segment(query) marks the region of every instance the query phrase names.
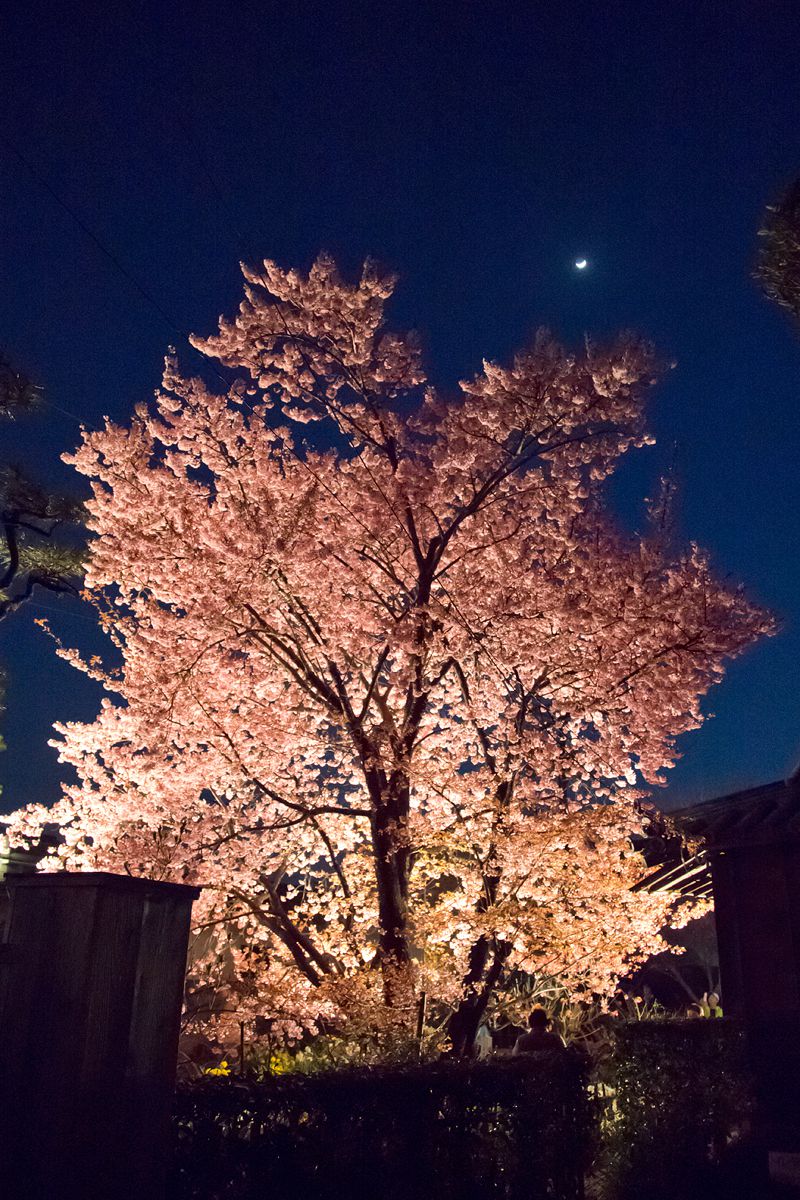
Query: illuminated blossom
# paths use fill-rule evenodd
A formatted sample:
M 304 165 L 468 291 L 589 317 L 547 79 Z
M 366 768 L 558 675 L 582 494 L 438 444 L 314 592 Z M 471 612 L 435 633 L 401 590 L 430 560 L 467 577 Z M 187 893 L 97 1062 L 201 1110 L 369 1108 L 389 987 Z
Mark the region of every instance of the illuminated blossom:
M 738 591 L 716 582 L 698 547 L 675 553 L 658 517 L 643 537 L 620 533 L 603 506 L 602 485 L 627 450 L 647 443 L 642 402 L 657 373 L 651 349 L 632 338 L 570 354 L 544 333 L 507 368 L 489 362 L 453 396 L 426 387 L 416 342 L 385 330 L 382 315 L 394 282 L 369 264 L 353 287 L 322 256 L 306 276 L 270 264 L 246 272 L 246 296 L 237 316 L 197 346 L 216 367 L 207 379 L 186 377 L 172 355 L 154 404 L 138 406 L 129 425 L 88 433 L 69 461 L 92 482 L 92 547 L 86 585 L 122 658 L 119 670 L 86 665 L 110 693 L 95 722 L 60 726 L 59 754 L 78 774 L 54 812 L 26 810 L 15 817 L 18 836 L 56 818 L 65 832 L 67 862 L 202 884 L 191 972 L 193 991 L 213 1014 L 266 1014 L 290 1037 L 324 1019 L 329 1027 L 413 1023 L 419 996 L 452 1015 L 452 1040 L 466 1045 L 489 998 L 514 971 L 559 978 L 569 991 L 608 996 L 622 973 L 658 946 L 664 899 L 630 893 L 644 866 L 630 840 L 642 827 L 640 800 L 676 758 L 676 737 L 700 725 L 700 699 L 723 675 L 723 662 L 770 629 L 770 620 Z

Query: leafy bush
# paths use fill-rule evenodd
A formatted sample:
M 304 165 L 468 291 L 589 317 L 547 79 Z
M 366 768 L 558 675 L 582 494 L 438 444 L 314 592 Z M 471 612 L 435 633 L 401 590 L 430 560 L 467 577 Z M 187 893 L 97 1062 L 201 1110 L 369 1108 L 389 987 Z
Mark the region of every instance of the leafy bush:
M 169 1200 L 263 1200 L 268 1196 L 296 1196 L 302 1200 L 422 1200 L 580 1200 L 584 1177 L 594 1153 L 590 1194 L 598 1200 L 725 1200 L 735 1195 L 761 1196 L 761 1183 L 746 1152 L 752 1104 L 742 1033 L 730 1020 L 605 1020 L 598 1022 L 593 1084 L 584 1061 L 569 1054 L 554 1061 L 497 1058 L 485 1064 L 459 1061 L 324 1069 L 342 1050 L 337 1044 L 315 1045 L 296 1058 L 273 1053 L 273 1076 L 247 1082 L 231 1077 L 208 1078 L 178 1091 L 175 1118 L 176 1156 Z M 629 1007 L 633 1017 L 643 1008 L 634 998 Z
M 597 1195 L 604 1200 L 689 1200 L 702 1196 L 707 1200 L 725 1193 L 729 1185 L 725 1165 L 746 1140 L 752 1111 L 751 1087 L 746 1065 L 743 1034 L 736 1025 L 726 1020 L 684 1020 L 622 1023 L 617 1029 L 604 1117 L 602 1145 L 595 1182 Z M 739 1163 L 738 1186 L 744 1183 Z
M 406 1200 L 434 1196 L 439 1200 L 579 1200 L 587 1160 L 592 1122 L 583 1063 L 569 1055 L 549 1064 L 520 1059 L 481 1064 L 450 1061 L 403 1067 L 344 1070 L 314 1075 L 291 1074 L 252 1084 L 210 1078 L 179 1090 L 175 1112 L 176 1156 L 169 1200 L 247 1200 L 295 1196 L 304 1200 L 378 1200 Z

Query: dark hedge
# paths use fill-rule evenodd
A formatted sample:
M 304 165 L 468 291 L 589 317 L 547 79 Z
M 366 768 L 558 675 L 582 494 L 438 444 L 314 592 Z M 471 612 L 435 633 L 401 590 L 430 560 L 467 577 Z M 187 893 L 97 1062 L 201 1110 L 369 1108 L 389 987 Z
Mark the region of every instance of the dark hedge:
M 745 1190 L 759 1166 L 751 1151 L 752 1090 L 743 1031 L 729 1020 L 692 1020 L 637 1022 L 620 1025 L 616 1031 L 616 1046 L 610 1066 L 611 1099 L 605 1117 L 599 1170 L 603 1200 L 708 1200 L 735 1195 L 758 1197 L 763 1193 Z
M 447 1061 L 426 1065 L 341 1071 L 311 1076 L 289 1075 L 257 1083 L 217 1080 L 184 1086 L 177 1094 L 175 1116 L 176 1153 L 169 1200 L 393 1200 L 435 1197 L 440 1200 L 579 1200 L 593 1133 L 585 1064 L 567 1054 L 555 1061 L 513 1060 L 484 1064 Z

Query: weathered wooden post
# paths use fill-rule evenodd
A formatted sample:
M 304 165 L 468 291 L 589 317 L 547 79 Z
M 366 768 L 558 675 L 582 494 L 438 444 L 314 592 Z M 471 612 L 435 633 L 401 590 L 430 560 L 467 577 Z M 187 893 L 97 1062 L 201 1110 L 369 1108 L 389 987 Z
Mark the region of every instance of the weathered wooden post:
M 7 879 L 12 902 L 7 938 L 0 963 L 0 1194 L 20 1200 L 113 1200 L 129 1196 L 141 1200 L 156 1200 L 162 1192 L 169 1133 L 169 1108 L 174 1081 L 191 907 L 199 889 L 104 873 L 25 874 Z
M 800 776 L 789 778 L 672 813 L 673 820 L 693 839 L 703 839 L 704 851 L 687 861 L 666 864 L 638 885 L 649 892 L 673 891 L 686 895 L 708 895 L 713 890 L 724 1013 L 738 1019 L 745 1029 L 757 1096 L 757 1134 L 768 1156 L 770 1173 L 776 1181 L 800 1189 Z
M 800 1187 L 800 842 L 789 832 L 783 832 L 779 838 L 715 848 L 710 852 L 720 959 L 720 969 L 727 1013 L 740 1018 L 746 1029 L 757 1092 L 760 1131 L 769 1154 L 770 1172 L 778 1181 Z

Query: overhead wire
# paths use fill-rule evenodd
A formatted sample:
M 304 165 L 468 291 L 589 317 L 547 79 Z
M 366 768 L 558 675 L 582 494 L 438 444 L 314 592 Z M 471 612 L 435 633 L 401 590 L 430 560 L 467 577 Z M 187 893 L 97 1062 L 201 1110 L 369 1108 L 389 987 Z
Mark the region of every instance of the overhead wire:
M 84 234 L 158 313 L 174 333 L 185 336 L 174 321 L 151 292 L 135 277 L 111 248 L 105 244 L 71 204 L 54 188 L 46 177 L 17 146 L 4 135 L 0 135 L 0 139 L 32 177 L 61 209 L 67 213 Z
M 221 382 L 228 393 L 230 384 L 210 359 L 194 346 L 188 335 L 158 301 L 149 288 L 145 287 L 114 251 L 108 246 L 75 209 L 51 184 L 45 175 L 7 137 L 0 135 L 2 142 L 28 172 L 31 177 L 72 220 L 97 249 L 102 253 L 163 320 L 171 333 L 175 334 L 194 351 Z M 336 492 L 313 469 L 292 444 L 287 445 L 295 458 L 320 486 L 369 534 L 369 529 Z M 218 181 L 184 123 L 179 120 L 184 136 L 194 153 L 203 171 L 222 203 L 227 203 Z M 69 417 L 82 427 L 86 427 L 87 422 L 68 410 L 62 408 L 44 396 L 44 402 L 54 409 Z M 242 395 L 236 400 L 256 418 L 257 413 Z M 243 249 L 247 240 L 235 221 L 234 226 Z M 259 276 L 260 281 L 266 289 L 266 281 Z
M 160 317 L 170 332 L 193 350 L 224 385 L 227 391 L 230 383 L 206 356 L 193 345 L 185 329 L 163 306 L 149 287 L 145 286 L 114 250 L 100 237 L 75 207 L 54 187 L 45 174 L 6 135 L 0 133 L 0 140 L 7 150 L 20 163 L 30 176 L 70 218 L 95 247 L 114 267 L 140 296 Z M 45 395 L 44 401 L 48 406 L 85 426 L 86 420 L 56 404 Z
M 161 318 L 171 333 L 176 335 L 196 353 L 223 384 L 227 392 L 231 385 L 210 359 L 194 346 L 184 328 L 169 314 L 150 289 L 144 285 L 125 264 L 120 257 L 93 229 L 72 204 L 68 202 L 50 182 L 45 174 L 6 135 L 0 135 L 0 139 L 33 179 L 74 222 L 81 231 Z M 229 198 L 225 197 L 218 180 L 201 151 L 186 123 L 176 111 L 176 122 L 205 176 L 223 205 L 229 206 Z M 295 447 L 289 444 L 289 448 L 296 459 L 348 514 L 367 532 L 372 532 L 343 500 L 340 495 L 318 476 Z M 480 641 L 458 608 L 451 594 L 439 579 L 439 584 L 472 639 Z M 57 405 L 45 397 L 45 403 L 84 426 L 86 422 L 75 414 Z M 248 240 L 234 216 L 232 224 L 243 250 L 249 250 Z M 256 418 L 257 413 L 242 395 L 236 400 Z M 490 652 L 488 656 L 500 678 L 504 679 L 504 673 Z M 266 288 L 266 281 L 259 275 L 259 282 Z
M 153 293 L 126 265 L 119 256 L 95 231 L 74 207 L 54 187 L 43 172 L 7 137 L 0 135 L 1 140 L 30 176 L 69 217 L 94 246 L 113 266 L 148 305 L 157 313 L 171 333 L 175 335 L 198 355 L 229 392 L 230 384 L 207 356 L 194 346 L 185 330 L 164 307 Z M 230 198 L 225 196 L 217 178 L 184 121 L 177 112 L 176 120 L 202 171 L 221 203 L 230 209 Z M 368 534 L 372 532 L 335 490 L 320 478 L 294 446 L 289 443 L 289 448 L 297 461 Z M 439 578 L 438 585 L 450 602 L 451 610 L 460 622 L 471 640 L 479 644 L 483 641 L 473 629 L 449 590 Z M 237 220 L 233 216 L 232 224 L 242 249 L 255 264 L 257 257 L 249 253 L 252 248 Z M 506 684 L 507 674 L 485 645 L 481 645 L 482 650 L 496 672 L 501 683 Z M 87 422 L 45 397 L 45 403 L 85 428 Z M 257 413 L 242 395 L 236 400 L 256 418 Z M 266 280 L 259 273 L 257 277 L 262 286 L 268 290 Z

